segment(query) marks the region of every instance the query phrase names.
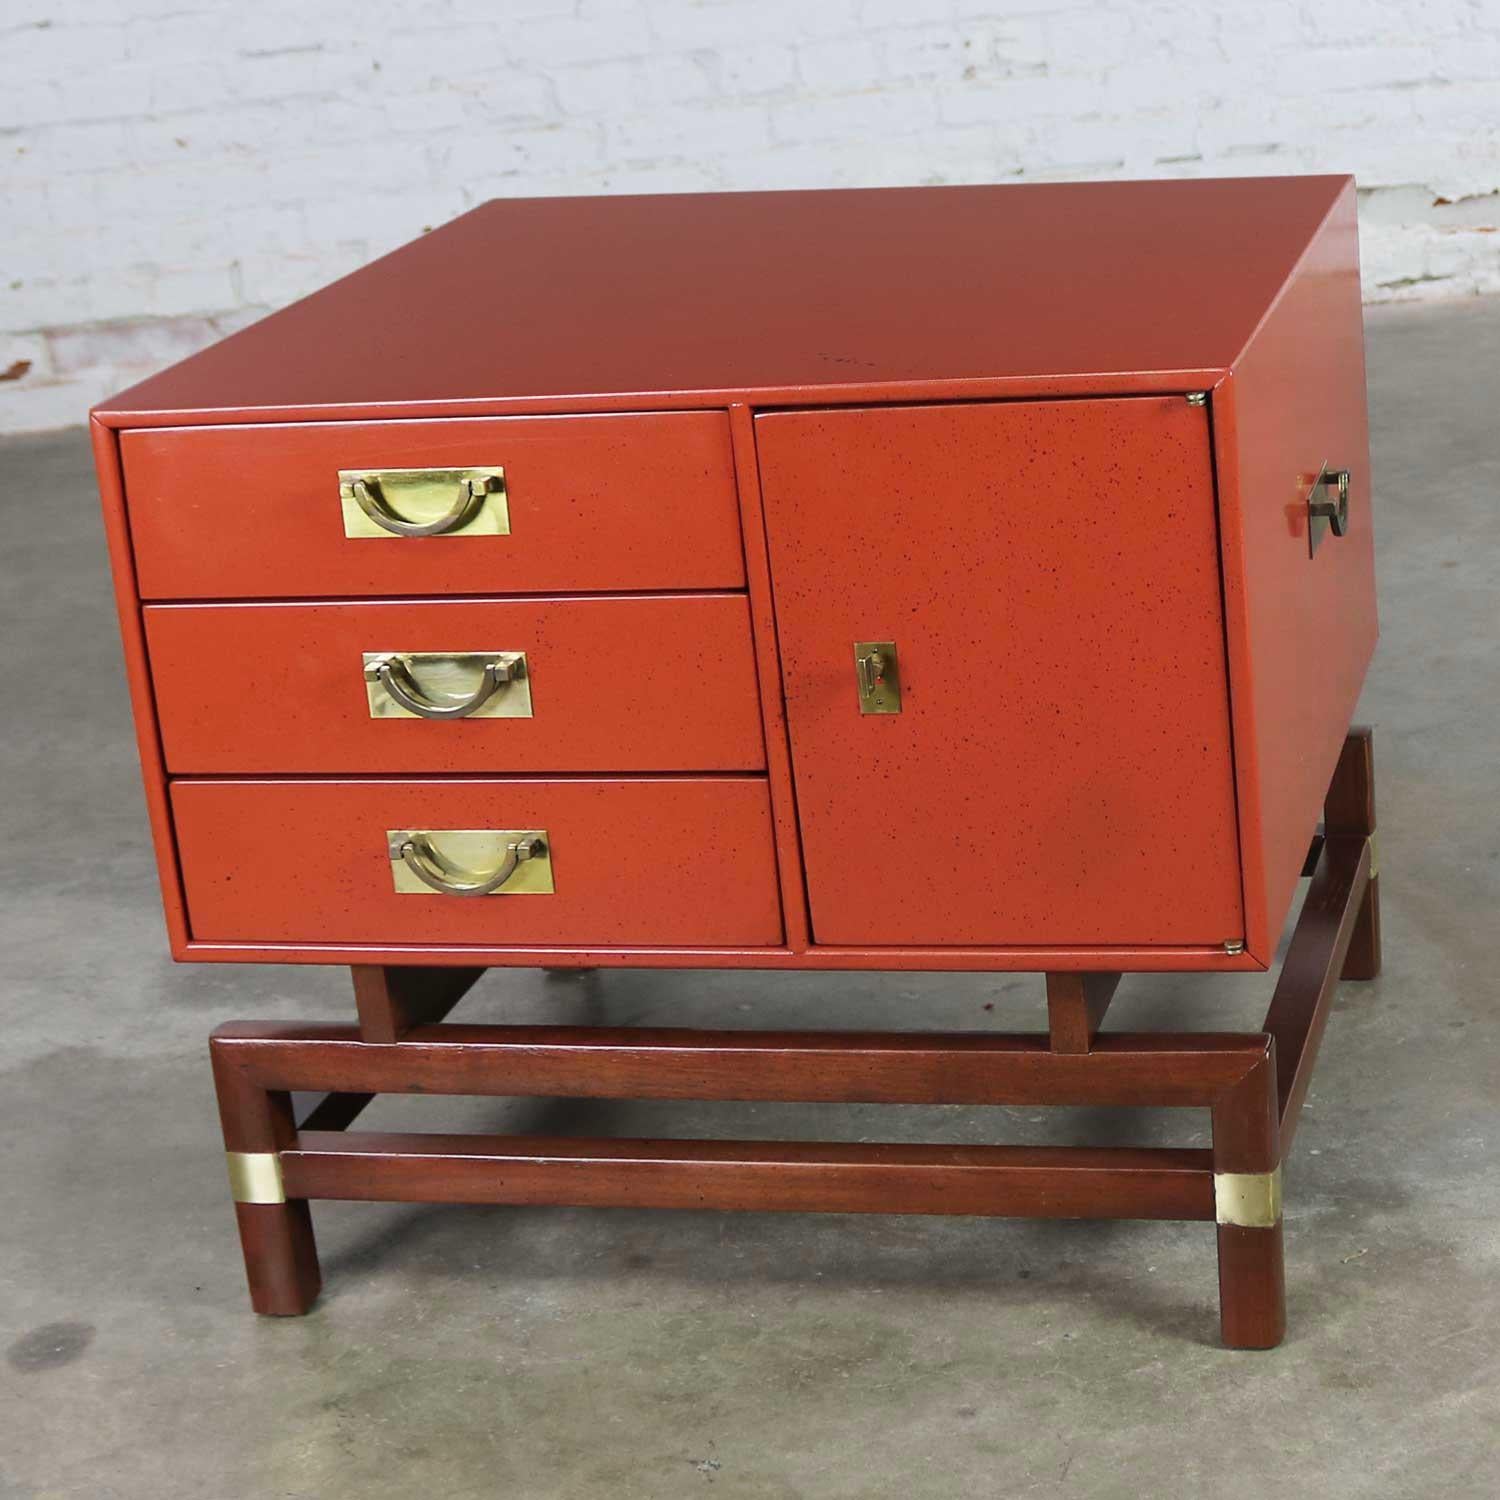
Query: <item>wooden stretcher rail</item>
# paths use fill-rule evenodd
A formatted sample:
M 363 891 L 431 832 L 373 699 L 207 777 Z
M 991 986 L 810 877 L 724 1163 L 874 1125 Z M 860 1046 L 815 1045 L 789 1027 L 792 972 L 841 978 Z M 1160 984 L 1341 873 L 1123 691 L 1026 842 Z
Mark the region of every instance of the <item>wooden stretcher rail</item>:
M 264 1089 L 491 1096 L 1015 1105 L 1209 1106 L 1267 1059 L 1266 1038 L 1212 1034 L 1106 1036 L 1085 1054 L 1052 1052 L 1046 1036 L 967 1033 L 714 1032 L 689 1030 L 447 1025 L 413 1028 L 399 1044 L 368 1043 L 354 1027 L 310 1026 L 295 1029 L 236 1023 L 217 1029 L 212 1044 L 223 1065 Z
M 1211 1151 L 1205 1150 L 665 1140 L 595 1140 L 412 1134 L 304 1132 L 281 1158 L 286 1193 L 297 1198 L 425 1202 L 780 1211 L 817 1211 L 1034 1217 L 1210 1220 L 1215 1216 Z

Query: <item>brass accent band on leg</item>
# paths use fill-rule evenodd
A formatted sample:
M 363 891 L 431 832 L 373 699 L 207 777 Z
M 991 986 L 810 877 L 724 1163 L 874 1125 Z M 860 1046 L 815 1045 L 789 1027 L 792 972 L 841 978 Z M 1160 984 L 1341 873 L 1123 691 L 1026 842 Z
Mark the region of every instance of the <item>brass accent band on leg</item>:
M 227 1151 L 226 1156 L 232 1198 L 236 1203 L 257 1204 L 281 1204 L 286 1202 L 279 1154 L 272 1152 L 258 1153 Z
M 1279 1164 L 1273 1171 L 1264 1173 L 1214 1173 L 1216 1222 L 1220 1225 L 1260 1228 L 1273 1228 L 1282 1216 L 1282 1172 Z

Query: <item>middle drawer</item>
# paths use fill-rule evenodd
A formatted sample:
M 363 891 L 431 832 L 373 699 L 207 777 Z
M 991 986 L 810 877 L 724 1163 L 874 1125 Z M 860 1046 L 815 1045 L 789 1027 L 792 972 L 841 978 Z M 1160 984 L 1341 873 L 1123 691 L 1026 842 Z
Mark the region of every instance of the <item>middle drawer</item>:
M 743 594 L 283 604 L 148 605 L 143 612 L 165 761 L 172 774 L 240 773 L 761 771 L 765 763 L 747 600 Z

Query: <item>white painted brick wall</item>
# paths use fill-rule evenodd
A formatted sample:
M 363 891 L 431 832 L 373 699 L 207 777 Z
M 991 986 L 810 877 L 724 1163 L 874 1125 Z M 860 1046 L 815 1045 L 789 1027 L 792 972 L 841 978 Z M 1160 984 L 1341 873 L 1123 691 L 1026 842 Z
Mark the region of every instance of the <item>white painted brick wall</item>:
M 2 0 L 0 21 L 0 378 L 0 431 L 76 423 L 92 401 L 487 198 L 505 195 L 1353 170 L 1361 183 L 1365 292 L 1371 300 L 1500 290 L 1500 0 L 1011 0 L 399 0 L 53 0 Z

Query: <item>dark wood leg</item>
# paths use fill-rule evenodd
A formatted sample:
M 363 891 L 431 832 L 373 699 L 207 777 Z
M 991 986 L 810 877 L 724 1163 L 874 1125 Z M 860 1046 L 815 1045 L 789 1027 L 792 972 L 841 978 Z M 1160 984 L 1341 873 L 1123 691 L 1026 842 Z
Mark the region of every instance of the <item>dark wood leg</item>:
M 482 968 L 466 968 L 351 965 L 360 1029 L 365 1040 L 373 1042 L 396 1042 L 414 1027 L 441 1022 L 486 971 Z
M 1226 1348 L 1248 1350 L 1272 1349 L 1282 1342 L 1286 1329 L 1283 1229 L 1280 1219 L 1272 1227 L 1217 1226 L 1217 1239 L 1220 1299 L 1221 1339 Z
M 1121 978 L 1120 973 L 1047 972 L 1046 977 L 1050 1044 L 1053 1051 L 1076 1054 L 1087 1053 L 1090 1049 Z
M 1372 731 L 1367 727 L 1357 726 L 1352 728 L 1343 748 L 1325 803 L 1325 833 L 1374 839 L 1376 832 Z M 1371 877 L 1361 904 L 1341 978 L 1367 981 L 1378 976 L 1381 966 L 1381 941 L 1378 872 L 1378 862 L 1372 849 Z
M 305 1199 L 278 1206 L 237 1203 L 235 1209 L 252 1308 L 258 1314 L 270 1316 L 299 1316 L 308 1312 L 322 1289 L 309 1208 Z
M 1229 1349 L 1268 1349 L 1280 1344 L 1285 1332 L 1285 1285 L 1279 1163 L 1279 1110 L 1274 1043 L 1268 1040 L 1265 1060 L 1211 1106 L 1222 1340 Z
M 1324 841 L 1317 866 L 1273 992 L 1263 1029 L 1275 1042 L 1281 1103 L 1280 1146 L 1283 1154 L 1290 1148 L 1339 980 L 1345 964 L 1367 880 L 1371 849 L 1366 838 L 1331 833 Z
M 309 1207 L 305 1199 L 287 1199 L 283 1188 L 280 1153 L 295 1143 L 295 1129 L 289 1092 L 268 1091 L 245 1078 L 231 1056 L 220 1047 L 216 1035 L 210 1047 L 231 1182 L 252 1307 L 258 1314 L 299 1315 L 308 1311 L 320 1291 L 321 1279 Z

